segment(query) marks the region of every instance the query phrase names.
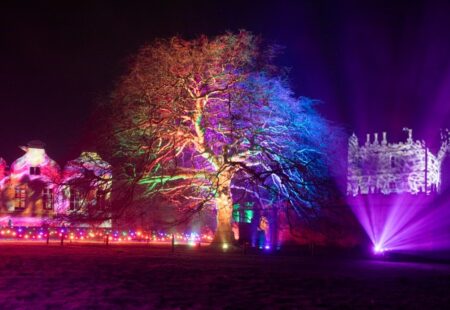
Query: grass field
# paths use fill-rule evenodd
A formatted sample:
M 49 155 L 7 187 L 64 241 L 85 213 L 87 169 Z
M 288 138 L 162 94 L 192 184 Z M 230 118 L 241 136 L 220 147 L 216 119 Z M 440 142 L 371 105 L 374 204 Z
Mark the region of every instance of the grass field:
M 375 260 L 343 258 L 325 256 L 315 257 L 308 256 L 255 253 L 244 255 L 240 252 L 216 252 L 206 248 L 194 249 L 180 247 L 172 254 L 169 247 L 145 246 L 57 245 L 9 244 L 0 244 L 0 309 L 76 309 L 83 308 L 141 309 L 368 309 L 448 309 L 450 302 L 450 266 L 444 264 L 391 262 Z

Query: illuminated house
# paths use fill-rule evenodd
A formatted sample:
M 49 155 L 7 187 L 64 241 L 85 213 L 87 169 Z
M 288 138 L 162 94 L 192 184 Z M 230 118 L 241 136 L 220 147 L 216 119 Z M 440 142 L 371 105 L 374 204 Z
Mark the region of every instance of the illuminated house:
M 443 161 L 447 152 L 448 140 L 447 136 L 443 137 L 443 142 L 440 150 L 437 155 L 433 154 L 426 145 L 424 141 L 413 141 L 412 133 L 412 129 L 404 129 L 408 131 L 408 137 L 405 142 L 391 143 L 387 141 L 386 133 L 384 132 L 380 140 L 377 134 L 374 134 L 373 141 L 368 133 L 364 145 L 360 145 L 358 139 L 354 133 L 349 139 L 348 150 L 348 164 L 347 195 L 354 196 L 369 194 L 402 194 L 406 193 L 413 194 L 423 193 L 428 195 L 440 191 L 441 187 L 441 170 Z
M 93 152 L 83 152 L 78 158 L 67 163 L 62 174 L 63 178 L 63 184 L 61 194 L 61 211 L 72 215 L 76 214 L 82 216 L 95 217 L 105 210 L 106 204 L 110 197 L 110 193 L 112 182 L 111 167 L 108 162 L 103 161 L 97 153 Z M 101 224 L 104 226 L 107 225 L 111 226 L 109 222 Z
M 21 148 L 26 152 L 23 156 L 14 161 L 8 171 L 4 160 L 0 159 L 0 225 L 31 226 L 39 226 L 45 223 L 62 224 L 62 219 L 72 212 L 88 215 L 94 208 L 107 202 L 111 181 L 110 166 L 95 153 L 83 153 L 79 158 L 68 163 L 62 174 L 59 165 L 46 154 L 43 143 L 39 141 L 31 141 L 27 146 Z M 76 180 L 86 180 L 90 178 L 90 183 L 76 182 Z M 87 154 L 90 158 L 87 163 L 82 161 L 86 158 Z
M 25 154 L 12 163 L 8 174 L 4 168 L 3 175 L 0 206 L 2 215 L 2 225 L 4 221 L 12 222 L 17 222 L 21 225 L 32 225 L 37 221 L 44 219 L 53 217 L 55 213 L 55 197 L 57 193 L 57 186 L 60 181 L 60 168 L 57 163 L 47 156 L 42 143 L 38 141 L 31 141 L 27 147 L 23 147 Z

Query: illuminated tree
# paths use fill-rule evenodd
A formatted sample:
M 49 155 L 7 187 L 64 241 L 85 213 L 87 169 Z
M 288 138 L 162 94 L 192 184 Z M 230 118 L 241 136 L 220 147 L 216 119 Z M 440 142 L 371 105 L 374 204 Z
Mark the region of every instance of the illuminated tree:
M 217 212 L 216 242 L 229 242 L 233 240 L 231 228 L 233 196 L 243 192 L 249 194 L 262 205 L 281 201 L 301 216 L 310 216 L 318 201 L 322 199 L 328 177 L 326 151 L 329 135 L 329 125 L 315 111 L 311 100 L 304 98 L 295 98 L 271 62 L 274 48 L 263 48 L 259 39 L 248 32 L 242 31 L 236 34 L 229 33 L 210 39 L 203 36 L 197 39 L 187 41 L 177 37 L 156 41 L 140 50 L 113 93 L 111 106 L 114 134 L 112 144 L 116 161 L 122 163 L 122 175 L 132 184 L 138 184 L 145 189 L 141 194 L 160 197 L 190 214 L 209 208 L 215 208 Z

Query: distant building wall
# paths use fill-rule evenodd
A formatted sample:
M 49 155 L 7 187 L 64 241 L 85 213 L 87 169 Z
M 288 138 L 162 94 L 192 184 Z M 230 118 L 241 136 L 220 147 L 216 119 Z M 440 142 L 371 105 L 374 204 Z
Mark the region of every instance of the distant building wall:
M 362 194 L 372 194 L 376 193 L 387 194 L 400 194 L 405 193 L 414 194 L 423 193 L 428 194 L 439 191 L 441 188 L 442 163 L 448 152 L 448 138 L 444 138 L 442 146 L 438 154 L 434 155 L 429 149 L 424 141 L 413 141 L 412 129 L 405 129 L 408 134 L 406 141 L 397 143 L 389 143 L 385 132 L 380 138 L 377 133 L 372 136 L 367 134 L 365 143 L 360 145 L 359 140 L 354 133 L 349 139 L 348 148 L 348 163 L 347 194 L 350 196 L 356 196 Z
M 93 208 L 105 207 L 106 203 L 110 199 L 111 179 L 111 166 L 101 159 L 99 155 L 93 152 L 83 152 L 79 158 L 68 163 L 62 173 L 58 164 L 47 155 L 42 142 L 32 140 L 27 147 L 22 147 L 26 153 L 12 163 L 9 172 L 5 161 L 0 158 L 0 225 L 33 226 L 39 226 L 46 222 L 51 221 L 62 215 L 68 215 L 76 213 L 93 215 Z

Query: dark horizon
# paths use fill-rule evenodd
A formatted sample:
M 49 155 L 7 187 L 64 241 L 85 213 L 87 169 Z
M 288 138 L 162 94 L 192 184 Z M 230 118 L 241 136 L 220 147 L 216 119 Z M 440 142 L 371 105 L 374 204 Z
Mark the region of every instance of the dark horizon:
M 201 1 L 192 4 L 181 1 L 153 3 L 84 2 L 78 3 L 41 2 L 21 6 L 18 2 L 1 4 L 0 37 L 4 45 L 0 51 L 0 100 L 2 115 L 0 126 L 1 155 L 9 164 L 24 153 L 17 147 L 37 138 L 46 143 L 48 154 L 60 164 L 77 157 L 82 148 L 85 127 L 95 104 L 102 98 L 106 98 L 126 68 L 127 59 L 143 45 L 157 38 L 178 35 L 189 38 L 204 34 L 212 36 L 228 31 L 246 29 L 262 36 L 264 40 L 285 46 L 284 52 L 277 60 L 278 65 L 290 67 L 289 77 L 296 96 L 306 96 L 322 101 L 320 109 L 325 117 L 342 126 L 349 133 L 355 131 L 361 140 L 366 132 L 388 131 L 389 141 L 406 140 L 402 127 L 414 128 L 414 137 L 436 143 L 440 128 L 450 127 L 450 41 L 448 37 L 450 4 L 445 2 L 409 1 L 359 3 L 355 1 L 341 1 L 263 2 L 256 6 L 251 2 L 243 3 L 230 1 L 226 4 Z

